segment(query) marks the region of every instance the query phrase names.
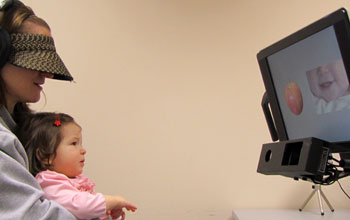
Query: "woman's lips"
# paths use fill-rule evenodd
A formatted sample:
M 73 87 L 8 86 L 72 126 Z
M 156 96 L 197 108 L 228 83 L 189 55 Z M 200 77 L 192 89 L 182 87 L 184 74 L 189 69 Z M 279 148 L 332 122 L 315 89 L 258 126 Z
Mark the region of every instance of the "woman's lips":
M 44 84 L 38 83 L 33 83 L 41 90 L 43 89 L 42 85 Z

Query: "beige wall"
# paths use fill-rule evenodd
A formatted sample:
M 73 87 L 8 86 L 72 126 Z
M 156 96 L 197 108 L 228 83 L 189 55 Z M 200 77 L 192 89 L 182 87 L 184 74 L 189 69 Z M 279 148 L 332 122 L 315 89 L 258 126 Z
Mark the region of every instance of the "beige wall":
M 45 87 L 46 105 L 44 99 L 33 107 L 38 110 L 67 112 L 74 116 L 83 128 L 84 144 L 88 152 L 85 174 L 97 183 L 97 190 L 104 193 L 122 195 L 139 206 L 137 213 L 128 215 L 128 220 L 164 220 L 181 219 L 185 220 L 202 219 L 227 219 L 232 209 L 249 208 L 284 208 L 297 209 L 311 192 L 311 183 L 299 182 L 280 176 L 265 176 L 256 172 L 257 165 L 262 144 L 271 141 L 260 105 L 264 87 L 256 59 L 257 52 L 267 46 L 338 8 L 350 6 L 349 0 L 302 0 L 290 1 L 282 0 L 126 0 L 53 0 L 47 1 L 23 0 L 35 9 L 36 13 L 47 20 L 51 26 L 59 53 L 74 76 L 76 83 L 61 82 L 49 80 Z M 341 191 L 338 184 L 323 188 L 335 209 L 350 208 L 349 201 Z M 345 190 L 350 191 L 349 180 L 342 180 Z M 307 208 L 318 208 L 315 197 Z

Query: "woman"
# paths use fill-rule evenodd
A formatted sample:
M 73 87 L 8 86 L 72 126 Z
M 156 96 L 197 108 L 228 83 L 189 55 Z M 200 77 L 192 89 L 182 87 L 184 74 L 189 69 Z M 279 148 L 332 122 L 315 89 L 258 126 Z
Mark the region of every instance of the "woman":
M 65 209 L 56 203 L 45 199 L 43 192 L 35 179 L 28 171 L 28 160 L 22 145 L 14 134 L 17 124 L 21 122 L 21 117 L 24 117 L 31 112 L 26 103 L 33 103 L 39 101 L 42 88 L 46 78 L 62 79 L 63 80 L 74 80 L 56 53 L 51 35 L 49 26 L 43 20 L 36 16 L 31 9 L 18 0 L 8 1 L 0 1 L 0 24 L 1 28 L 0 35 L 0 83 L 0 193 L 0 219 L 75 219 L 75 217 Z M 10 46 L 5 48 L 4 42 L 8 42 Z

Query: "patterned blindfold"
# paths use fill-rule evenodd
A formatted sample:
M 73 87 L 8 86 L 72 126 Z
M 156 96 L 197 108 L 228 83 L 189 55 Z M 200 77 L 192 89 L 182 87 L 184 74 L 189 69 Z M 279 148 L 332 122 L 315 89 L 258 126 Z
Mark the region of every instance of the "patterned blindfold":
M 53 74 L 53 79 L 73 81 L 73 78 L 57 53 L 55 47 L 53 38 L 45 35 L 32 34 L 22 33 L 14 33 L 10 35 L 12 48 L 12 52 L 9 59 L 9 63 L 24 68 Z

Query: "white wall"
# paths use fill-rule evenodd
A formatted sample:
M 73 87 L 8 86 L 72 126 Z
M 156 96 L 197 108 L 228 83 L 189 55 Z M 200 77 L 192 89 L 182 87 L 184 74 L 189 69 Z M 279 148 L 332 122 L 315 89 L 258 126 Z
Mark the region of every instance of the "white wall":
M 46 105 L 44 99 L 33 108 L 44 111 L 62 111 L 73 115 L 83 128 L 84 144 L 88 152 L 85 174 L 97 184 L 97 190 L 107 194 L 120 194 L 139 206 L 139 211 L 127 216 L 128 220 L 201 219 L 227 219 L 232 209 L 251 208 L 299 208 L 311 191 L 311 184 L 307 182 L 298 182 L 282 176 L 265 176 L 256 172 L 259 157 L 262 144 L 271 141 L 260 104 L 264 88 L 256 58 L 258 51 L 333 11 L 341 7 L 350 7 L 349 0 L 297 0 L 293 1 L 279 0 L 123 0 L 103 0 L 99 1 L 83 0 L 53 0 L 49 1 L 23 0 L 51 25 L 58 51 L 75 78 L 76 83 L 72 83 L 49 80 L 45 87 Z M 338 184 L 323 188 L 325 193 L 335 209 L 350 208 L 350 202 L 341 191 Z M 350 183 L 345 179 L 340 182 L 350 193 Z M 318 208 L 315 198 L 306 208 Z

